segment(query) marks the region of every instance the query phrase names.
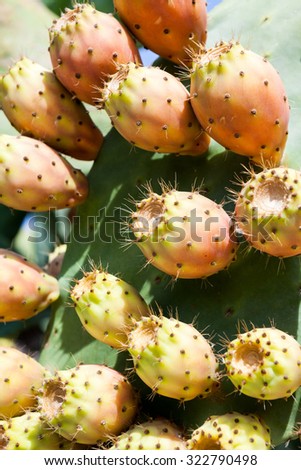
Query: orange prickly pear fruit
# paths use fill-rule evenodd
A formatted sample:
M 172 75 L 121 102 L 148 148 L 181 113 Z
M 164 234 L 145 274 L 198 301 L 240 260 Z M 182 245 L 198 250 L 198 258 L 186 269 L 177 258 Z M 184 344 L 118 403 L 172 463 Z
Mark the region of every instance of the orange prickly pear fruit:
M 76 3 L 72 9 L 66 9 L 59 19 L 54 21 L 49 30 L 50 42 L 49 50 L 54 72 L 63 85 L 80 100 L 92 104 L 101 96 L 101 90 L 109 75 L 115 73 L 118 65 L 130 62 L 142 62 L 135 42 L 125 27 L 112 15 L 97 10 L 91 5 L 87 3 Z
M 67 90 L 56 77 L 54 73 L 25 57 L 15 63 L 10 69 L 0 80 L 0 103 L 5 114 L 15 128 L 24 135 L 38 139 L 60 152 L 81 160 L 94 160 L 97 156 L 103 142 L 103 136 L 101 132 L 93 123 L 84 105 Z

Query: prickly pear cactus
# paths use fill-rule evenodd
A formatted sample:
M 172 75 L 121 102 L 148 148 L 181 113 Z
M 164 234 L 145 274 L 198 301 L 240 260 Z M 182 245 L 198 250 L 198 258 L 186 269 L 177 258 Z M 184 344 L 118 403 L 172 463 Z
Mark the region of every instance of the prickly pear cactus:
M 90 363 L 103 363 L 123 373 L 127 370 L 130 358 L 126 351 L 121 352 L 93 338 L 83 328 L 70 299 L 72 279 L 79 279 L 92 261 L 100 264 L 137 289 L 150 307 L 159 305 L 165 315 L 175 310 L 180 321 L 191 323 L 201 332 L 205 331 L 211 338 L 217 355 L 225 352 L 224 339 L 233 340 L 238 332 L 238 325 L 245 324 L 246 329 L 273 325 L 296 338 L 300 342 L 300 298 L 301 276 L 299 258 L 293 257 L 283 260 L 247 248 L 243 239 L 236 260 L 227 269 L 217 273 L 207 281 L 200 279 L 177 279 L 175 283 L 166 275 L 150 264 L 145 265 L 145 259 L 134 243 L 127 244 L 128 231 L 123 228 L 137 200 L 141 200 L 141 189 L 151 181 L 153 192 L 159 192 L 162 180 L 175 186 L 182 191 L 188 191 L 200 185 L 206 195 L 231 213 L 234 205 L 229 196 L 229 188 L 237 188 L 233 182 L 237 177 L 244 178 L 245 166 L 251 165 L 247 158 L 225 150 L 222 146 L 212 141 L 207 153 L 199 157 L 181 156 L 148 152 L 131 146 L 113 127 L 106 135 L 103 147 L 88 176 L 90 189 L 88 198 L 78 209 L 74 218 L 60 277 L 61 296 L 53 306 L 51 320 L 39 361 L 52 370 L 61 370 L 73 367 L 79 362 Z M 208 14 L 208 28 L 207 47 L 213 47 L 217 41 L 237 39 L 246 47 L 267 58 L 281 74 L 291 106 L 289 133 L 284 155 L 284 164 L 299 170 L 301 145 L 299 84 L 301 79 L 300 49 L 301 37 L 301 13 L 298 0 L 288 0 L 284 3 L 272 1 L 224 0 Z M 185 428 L 197 428 L 211 415 L 220 415 L 232 412 L 259 414 L 271 431 L 272 446 L 276 446 L 293 437 L 296 423 L 300 422 L 300 407 L 301 389 L 297 390 L 293 398 L 275 400 L 267 406 L 255 399 L 236 392 L 230 380 L 223 374 L 219 392 L 206 398 L 204 404 L 198 399 L 191 400 L 179 408 L 177 401 L 157 395 L 150 400 L 150 391 L 137 376 L 132 375 L 131 380 L 140 393 L 142 407 L 149 416 L 159 415 L 171 420 Z M 288 34 L 281 34 L 284 24 Z

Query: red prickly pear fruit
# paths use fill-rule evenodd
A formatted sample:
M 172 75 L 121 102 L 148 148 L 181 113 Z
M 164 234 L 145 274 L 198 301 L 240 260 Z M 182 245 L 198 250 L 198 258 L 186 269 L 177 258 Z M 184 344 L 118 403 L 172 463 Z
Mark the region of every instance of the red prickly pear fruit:
M 280 76 L 271 63 L 264 58 L 250 50 L 245 49 L 239 42 L 221 42 L 211 49 L 195 58 L 191 73 L 191 103 L 195 113 L 201 124 L 211 137 L 226 148 L 234 152 L 248 157 L 257 165 L 277 166 L 281 161 L 284 152 L 287 139 L 290 110 L 284 86 Z
M 193 325 L 184 323 L 174 318 L 167 318 L 162 315 L 151 315 L 136 322 L 135 326 L 128 336 L 128 350 L 133 360 L 134 370 L 143 382 L 151 389 L 153 394 L 157 394 L 178 400 L 182 402 L 191 400 L 197 397 L 204 398 L 218 388 L 217 360 L 210 343 Z
M 30 356 L 13 347 L 0 347 L 0 380 L 1 384 L 0 393 L 0 415 L 2 419 L 9 418 L 23 414 L 26 410 L 35 408 L 37 404 L 37 399 L 38 391 L 43 382 L 46 372 L 43 366 Z
M 96 364 L 81 364 L 74 368 L 58 372 L 44 382 L 39 399 L 39 408 L 44 420 L 62 436 L 69 440 L 83 444 L 96 444 L 106 441 L 111 437 L 119 434 L 132 424 L 137 412 L 137 396 L 132 386 L 125 376 L 113 369 L 104 365 Z
M 20 255 L 9 250 L 5 249 L 0 249 L 0 270 L 1 274 L 0 293 L 0 322 L 9 322 L 19 320 L 24 320 L 32 317 L 44 310 L 54 302 L 60 296 L 60 290 L 58 280 L 52 276 L 48 275 L 37 265 L 30 262 Z
M 0 450 L 73 450 L 74 446 L 71 442 L 64 439 L 52 430 L 42 418 L 40 413 L 36 411 L 30 411 L 20 416 L 14 417 L 10 419 L 0 421 Z
M 101 97 L 101 90 L 108 76 L 116 72 L 118 65 L 130 62 L 141 62 L 139 52 L 134 41 L 125 27 L 115 18 L 111 15 L 97 10 L 91 5 L 87 3 L 80 4 L 76 3 L 72 9 L 66 9 L 59 19 L 55 19 L 49 31 L 50 41 L 49 51 L 55 75 L 67 89 L 82 101 L 92 104 Z
M 76 206 L 84 201 L 88 195 L 88 179 L 80 170 L 76 169 L 58 153 L 44 143 L 32 138 L 24 136 L 18 136 L 0 135 L 0 202 L 5 205 L 14 209 L 31 212 L 59 209 Z
M 294 337 L 274 327 L 253 328 L 253 329 L 244 333 L 238 334 L 236 338 L 227 345 L 227 349 L 223 357 L 228 377 L 239 392 L 245 395 L 262 400 L 272 400 L 290 397 L 301 385 L 301 346 Z
M 301 172 L 292 168 L 280 167 L 275 168 L 266 169 L 258 173 L 252 173 L 250 178 L 243 185 L 235 202 L 235 215 L 237 227 L 250 245 L 260 251 L 270 255 L 283 258 L 300 255 L 301 253 Z
M 123 347 L 127 342 L 127 335 L 129 331 L 133 326 L 135 321 L 149 314 L 149 308 L 136 289 L 125 281 L 101 269 L 93 269 L 92 271 L 84 273 L 84 276 L 76 282 L 70 293 L 77 314 L 86 331 L 98 340 L 116 348 Z
M 238 246 L 234 233 L 230 216 L 219 204 L 195 191 L 189 192 L 166 188 L 162 195 L 150 192 L 147 198 L 136 204 L 136 211 L 132 213 L 132 218 L 131 228 L 136 238 L 136 243 L 146 258 L 148 262 L 160 270 L 176 278 L 206 278 L 228 267 L 235 258 Z
M 56 150 L 80 160 L 94 160 L 97 156 L 103 142 L 103 136 L 101 132 L 93 123 L 84 105 L 65 88 L 51 71 L 25 57 L 15 63 L 5 75 L 0 79 L 0 100 L 1 106 L 6 116 L 14 127 L 22 134 L 42 141 Z
M 154 0 L 114 0 L 114 5 L 119 16 L 136 38 L 145 46 L 159 55 L 179 64 L 188 64 L 191 60 L 191 53 L 189 52 L 199 48 L 198 44 L 205 44 L 207 36 L 207 12 L 205 0 L 174 0 L 170 1 L 162 0 L 152 1 Z
M 138 424 L 138 423 L 133 424 L 128 430 L 118 436 L 113 442 L 113 444 L 108 450 L 186 450 L 186 442 L 180 428 L 169 420 L 162 418 L 158 418 L 156 419 L 152 419 Z
M 201 426 L 194 430 L 190 438 L 187 443 L 187 448 L 190 450 L 255 450 L 269 450 L 271 447 L 271 441 L 270 430 L 264 422 L 259 416 L 252 414 L 244 414 L 236 412 L 229 412 L 223 415 L 215 415 L 209 416 L 205 422 Z
M 201 155 L 209 149 L 210 137 L 205 133 L 194 114 L 189 99 L 189 93 L 182 83 L 173 75 L 157 67 L 143 67 L 132 63 L 120 67 L 119 71 L 111 77 L 104 90 L 102 104 L 117 131 L 128 141 L 133 145 L 149 151 L 163 153 L 175 153 L 183 155 Z

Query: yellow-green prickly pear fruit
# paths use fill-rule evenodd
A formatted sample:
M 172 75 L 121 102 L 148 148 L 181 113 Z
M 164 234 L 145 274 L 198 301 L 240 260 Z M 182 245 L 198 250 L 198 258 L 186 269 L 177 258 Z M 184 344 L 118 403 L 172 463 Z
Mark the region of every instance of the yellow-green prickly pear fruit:
M 236 412 L 230 412 L 223 415 L 211 415 L 201 426 L 194 430 L 187 442 L 187 448 L 190 450 L 269 450 L 271 446 L 270 430 L 260 417 L 254 414 L 244 414 Z
M 162 316 L 151 315 L 136 322 L 134 329 L 128 334 L 128 350 L 133 360 L 134 370 L 143 382 L 151 388 L 153 394 L 157 394 L 176 399 L 182 402 L 198 397 L 203 398 L 212 393 L 218 387 L 218 363 L 210 343 L 193 325 L 182 322 L 174 318 L 169 318 Z

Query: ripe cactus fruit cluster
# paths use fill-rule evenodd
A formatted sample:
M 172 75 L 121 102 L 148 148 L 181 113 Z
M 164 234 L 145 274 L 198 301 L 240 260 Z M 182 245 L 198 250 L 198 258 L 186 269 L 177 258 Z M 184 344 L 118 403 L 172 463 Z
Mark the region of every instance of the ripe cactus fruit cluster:
M 284 258 L 299 255 L 301 251 L 301 172 L 295 169 L 282 166 L 275 168 L 269 168 L 257 173 L 252 173 L 249 179 L 244 183 L 235 201 L 235 216 L 238 230 L 242 233 L 249 244 L 255 248 L 270 255 Z
M 126 28 L 113 16 L 97 10 L 91 5 L 87 3 L 76 3 L 73 9 L 66 9 L 59 19 L 55 20 L 49 30 L 50 43 L 49 50 L 54 72 L 57 77 L 64 86 L 80 100 L 92 104 L 101 96 L 101 89 L 110 75 L 116 72 L 118 64 L 132 62 L 139 63 L 141 59 L 135 43 Z
M 137 245 L 150 263 L 162 271 L 176 278 L 206 278 L 228 267 L 235 258 L 238 246 L 232 225 L 231 219 L 227 212 L 219 204 L 196 191 L 189 192 L 166 188 L 161 195 L 152 192 L 144 199 L 136 204 L 136 211 L 132 213 L 132 219 L 131 228 L 136 238 Z
M 23 415 L 4 420 L 0 420 L 0 450 L 71 450 L 73 445 L 70 441 L 63 439 L 58 433 L 54 433 L 45 422 L 42 418 L 40 413 L 36 411 L 31 411 L 23 414 Z
M 33 138 L 20 135 L 14 136 L 2 134 L 0 138 L 0 202 L 8 207 L 19 210 L 31 212 L 43 211 L 73 207 L 83 202 L 88 197 L 88 181 L 83 172 L 75 168 L 51 147 Z
M 144 383 L 150 387 L 153 395 L 157 394 L 179 400 L 183 402 L 198 397 L 204 398 L 215 391 L 218 386 L 218 363 L 210 343 L 193 325 L 184 323 L 174 318 L 169 318 L 162 316 L 151 315 L 136 322 L 134 329 L 128 334 L 128 350 L 133 360 L 134 370 Z
M 200 43 L 204 45 L 207 37 L 207 12 L 205 0 L 174 0 L 170 1 L 162 0 L 158 0 L 154 2 L 150 0 L 129 1 L 125 0 L 114 0 L 114 5 L 119 16 L 136 38 L 146 47 L 159 55 L 179 64 L 190 62 L 190 56 L 189 51 L 197 49 Z
M 252 414 L 244 414 L 236 412 L 230 412 L 223 415 L 211 415 L 201 426 L 194 430 L 190 438 L 187 443 L 187 449 L 192 450 L 269 450 L 271 446 L 270 430 L 259 416 Z
M 104 107 L 117 131 L 128 141 L 133 145 L 148 151 L 155 151 L 159 153 L 174 153 L 182 155 L 201 155 L 208 150 L 210 139 L 204 131 L 195 116 L 189 100 L 189 93 L 182 83 L 173 75 L 157 67 L 144 67 L 133 63 L 129 63 L 118 70 L 106 84 L 102 94 L 101 107 Z
M 269 61 L 250 50 L 246 49 L 238 42 L 228 42 L 222 42 L 194 59 L 190 80 L 191 103 L 195 113 L 201 124 L 212 138 L 228 149 L 239 154 L 247 156 L 256 164 L 276 166 L 281 162 L 287 139 L 290 110 L 286 92 L 281 77 Z
M 137 396 L 133 387 L 124 375 L 109 367 L 99 364 L 81 364 L 74 368 L 59 371 L 44 381 L 39 398 L 39 410 L 43 418 L 55 431 L 68 440 L 83 444 L 94 445 L 107 440 L 109 436 L 117 435 L 131 425 L 137 413 Z
M 58 280 L 54 277 L 48 274 L 41 268 L 37 265 L 27 260 L 22 256 L 10 250 L 0 249 L 0 270 L 1 274 L 0 293 L 0 323 L 27 319 L 32 317 L 44 310 L 54 302 L 60 296 L 60 290 Z
M 113 441 L 113 445 L 108 450 L 186 450 L 186 442 L 182 433 L 179 427 L 165 418 L 158 418 L 133 424 L 128 430 L 122 433 Z
M 78 100 L 62 85 L 53 72 L 34 62 L 27 57 L 23 57 L 12 66 L 9 70 L 0 80 L 0 105 L 12 125 L 22 134 L 40 140 L 60 152 L 81 160 L 95 160 L 103 142 L 103 136 L 101 132 L 92 121 L 84 105 Z
M 241 393 L 260 400 L 272 400 L 290 397 L 301 385 L 301 346 L 295 338 L 274 327 L 253 328 L 253 329 L 237 335 L 237 337 L 228 344 L 227 349 L 224 355 L 224 361 L 227 375 L 238 391 Z
M 148 306 L 135 288 L 126 282 L 104 270 L 95 268 L 91 271 L 85 272 L 83 277 L 77 281 L 71 291 L 71 299 L 73 300 L 75 309 L 85 329 L 95 338 L 115 348 L 120 348 L 127 344 L 127 334 L 133 326 L 135 321 L 149 314 Z
M 10 418 L 21 415 L 27 410 L 32 409 L 36 406 L 38 391 L 42 384 L 46 374 L 45 368 L 36 360 L 27 354 L 13 347 L 2 347 L 0 349 L 0 413 L 1 419 Z

